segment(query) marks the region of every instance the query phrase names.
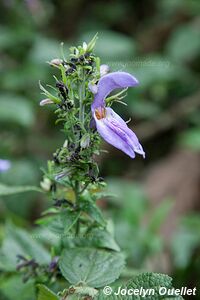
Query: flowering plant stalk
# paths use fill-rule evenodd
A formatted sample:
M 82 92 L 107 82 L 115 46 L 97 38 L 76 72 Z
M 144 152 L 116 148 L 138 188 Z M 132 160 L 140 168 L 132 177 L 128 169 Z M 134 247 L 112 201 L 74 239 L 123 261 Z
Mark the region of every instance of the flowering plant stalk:
M 55 68 L 58 74 L 55 78 L 55 86 L 48 86 L 48 90 L 40 82 L 40 87 L 45 98 L 40 102 L 40 106 L 53 105 L 57 119 L 56 123 L 61 123 L 65 141 L 62 146 L 55 151 L 45 170 L 41 188 L 51 200 L 51 205 L 37 222 L 48 236 L 51 231 L 54 235 L 54 241 L 51 245 L 50 255 L 36 245 L 28 252 L 34 254 L 37 249 L 37 255 L 29 256 L 19 252 L 17 270 L 23 273 L 23 281 L 33 280 L 37 288 L 38 300 L 53 300 L 94 299 L 98 300 L 109 299 L 122 299 L 120 295 L 111 295 L 113 289 L 105 290 L 105 286 L 112 284 L 121 276 L 125 263 L 124 256 L 114 239 L 112 227 L 104 217 L 96 202 L 100 198 L 105 195 L 105 183 L 100 176 L 95 157 L 101 153 L 100 146 L 101 138 L 115 147 L 127 154 L 130 158 L 135 158 L 135 152 L 145 157 L 145 153 L 134 132 L 128 128 L 126 122 L 110 107 L 115 102 L 122 102 L 125 96 L 125 92 L 128 87 L 134 87 L 138 85 L 138 80 L 132 75 L 125 72 L 109 72 L 109 67 L 100 63 L 100 59 L 94 55 L 94 48 L 97 37 L 95 36 L 88 44 L 84 43 L 80 46 L 70 48 L 69 58 L 53 59 L 49 64 Z M 154 286 L 159 300 L 158 285 L 171 287 L 171 279 L 166 275 L 150 273 L 145 273 L 136 277 L 125 286 L 130 287 Z M 124 296 L 124 299 L 140 299 L 133 296 Z M 114 90 L 115 94 L 110 95 Z

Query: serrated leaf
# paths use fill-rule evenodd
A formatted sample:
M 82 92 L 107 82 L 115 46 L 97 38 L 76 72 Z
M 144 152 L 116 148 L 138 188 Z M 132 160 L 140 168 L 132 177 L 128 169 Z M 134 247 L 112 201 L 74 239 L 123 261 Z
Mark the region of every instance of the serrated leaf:
M 76 248 L 63 251 L 59 261 L 59 266 L 62 273 L 65 278 L 72 284 L 76 284 L 80 282 L 85 282 L 89 286 L 97 288 L 103 286 L 112 282 L 118 278 L 124 266 L 124 258 L 121 253 L 113 252 L 107 252 L 107 251 L 88 248 Z
M 107 300 L 105 299 L 114 300 L 124 300 L 122 299 L 131 300 L 138 300 L 142 299 L 149 300 L 167 300 L 171 299 L 176 300 L 180 300 L 184 299 L 180 296 L 170 296 L 160 295 L 159 292 L 159 288 L 161 287 L 165 287 L 168 289 L 172 289 L 172 277 L 171 279 L 168 275 L 155 273 L 146 272 L 148 273 L 143 273 L 136 276 L 125 285 L 121 286 L 121 290 L 125 289 L 126 291 L 131 290 L 131 291 L 135 290 L 139 290 L 141 294 L 139 295 L 120 295 L 122 294 L 116 295 L 115 293 L 119 294 L 118 293 L 118 288 L 120 287 L 115 288 L 111 288 L 111 293 L 108 297 L 108 294 L 107 296 L 104 290 L 100 290 L 98 295 L 93 299 L 96 300 Z M 144 293 L 148 293 L 147 292 L 150 294 L 146 294 L 144 297 Z M 141 289 L 142 287 L 143 291 Z M 150 291 L 153 290 L 153 292 Z
M 0 184 L 0 196 L 4 196 L 16 194 L 21 193 L 33 191 L 39 192 L 43 192 L 42 191 L 40 188 L 33 186 L 10 186 L 2 184 Z
M 129 281 L 127 285 L 126 285 L 128 289 L 138 289 L 142 287 L 147 290 L 148 289 L 153 289 L 154 291 L 153 299 L 156 300 L 166 300 L 170 297 L 164 296 L 159 294 L 159 289 L 160 287 L 164 287 L 168 289 L 172 288 L 172 278 L 165 274 L 154 273 L 146 272 L 148 273 L 143 273 L 136 276 L 131 280 Z M 182 297 L 172 296 L 169 298 L 176 299 L 182 299 Z M 135 296 L 131 299 L 137 300 L 141 299 L 140 298 L 140 296 Z M 148 297 L 146 295 L 145 299 L 148 300 L 152 300 L 152 295 Z
M 44 285 L 40 284 L 37 285 L 37 286 L 39 290 L 38 296 L 37 300 L 59 300 L 59 297 Z

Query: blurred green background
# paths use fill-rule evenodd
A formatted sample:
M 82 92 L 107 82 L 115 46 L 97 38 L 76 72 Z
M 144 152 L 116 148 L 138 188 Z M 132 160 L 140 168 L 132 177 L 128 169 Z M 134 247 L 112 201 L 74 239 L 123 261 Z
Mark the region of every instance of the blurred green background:
M 138 156 L 135 160 L 131 160 L 119 151 L 103 143 L 102 148 L 108 150 L 99 161 L 102 176 L 108 181 L 111 192 L 118 194 L 118 200 L 101 200 L 100 205 L 110 217 L 114 218 L 116 239 L 126 253 L 130 269 L 145 269 L 170 273 L 178 286 L 196 286 L 200 277 L 200 220 L 199 216 L 200 180 L 200 86 L 199 82 L 200 64 L 200 2 L 196 0 L 149 0 L 145 1 L 129 0 L 92 1 L 84 0 L 1 0 L 0 5 L 0 71 L 1 75 L 0 86 L 0 158 L 11 160 L 11 168 L 6 172 L 0 174 L 0 183 L 12 185 L 39 185 L 42 175 L 40 168 L 46 166 L 46 160 L 52 158 L 52 153 L 63 141 L 64 137 L 54 123 L 55 117 L 51 108 L 42 108 L 38 105 L 41 98 L 38 81 L 51 84 L 53 80 L 53 69 L 45 62 L 60 56 L 60 43 L 64 42 L 66 53 L 69 46 L 87 41 L 98 31 L 99 35 L 95 53 L 101 57 L 101 62 L 110 65 L 112 71 L 121 70 L 130 72 L 140 80 L 140 86 L 134 89 L 129 89 L 127 96 L 128 108 L 119 104 L 115 106 L 115 110 L 122 115 L 125 120 L 131 119 L 129 124 L 139 137 L 148 157 L 144 161 Z M 3 236 L 5 223 L 8 219 L 18 225 L 26 227 L 32 226 L 35 220 L 46 205 L 45 199 L 35 193 L 28 193 L 14 196 L 0 198 L 0 208 L 1 236 Z

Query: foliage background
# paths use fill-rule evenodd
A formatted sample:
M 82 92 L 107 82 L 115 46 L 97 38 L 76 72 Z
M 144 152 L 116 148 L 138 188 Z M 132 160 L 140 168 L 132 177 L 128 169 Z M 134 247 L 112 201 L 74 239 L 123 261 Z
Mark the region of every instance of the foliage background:
M 140 87 L 133 89 L 129 89 L 127 97 L 128 109 L 124 106 L 118 105 L 114 108 L 127 120 L 131 117 L 130 124 L 138 135 L 146 151 L 147 157 L 145 161 L 138 157 L 132 161 L 122 153 L 105 144 L 101 146 L 108 151 L 99 160 L 102 175 L 108 181 L 111 191 L 119 195 L 118 199 L 102 200 L 99 204 L 108 216 L 114 218 L 115 234 L 119 244 L 127 252 L 129 272 L 145 269 L 170 273 L 174 278 L 177 286 L 193 286 L 199 284 L 200 246 L 199 191 L 200 173 L 199 169 L 200 157 L 200 120 L 199 116 L 200 96 L 199 76 L 200 66 L 200 4 L 198 0 L 151 0 L 143 1 L 119 0 L 115 1 L 57 0 L 2 0 L 0 4 L 0 70 L 1 74 L 0 89 L 0 157 L 11 160 L 12 168 L 5 173 L 0 174 L 0 182 L 12 185 L 38 185 L 42 175 L 40 168 L 46 165 L 46 160 L 51 158 L 52 153 L 63 141 L 64 137 L 54 125 L 55 117 L 51 109 L 42 109 L 38 104 L 41 99 L 37 81 L 53 83 L 51 68 L 44 62 L 60 56 L 60 42 L 63 41 L 66 51 L 71 44 L 87 41 L 98 31 L 99 35 L 95 53 L 102 58 L 102 62 L 110 65 L 112 70 L 124 70 L 133 74 L 140 80 Z M 46 200 L 34 192 L 13 196 L 0 198 L 0 238 L 5 235 L 5 224 L 11 221 L 15 224 L 26 228 L 34 226 L 34 221 L 48 204 Z

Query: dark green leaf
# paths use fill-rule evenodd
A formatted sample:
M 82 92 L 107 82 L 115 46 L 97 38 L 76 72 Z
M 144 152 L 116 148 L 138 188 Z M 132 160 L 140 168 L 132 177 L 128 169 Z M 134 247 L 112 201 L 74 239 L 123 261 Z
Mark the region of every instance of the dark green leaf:
M 63 251 L 59 261 L 59 266 L 62 273 L 65 278 L 72 284 L 76 284 L 79 282 L 85 282 L 89 286 L 97 288 L 103 286 L 112 282 L 118 278 L 124 266 L 124 258 L 122 254 L 115 252 L 108 252 L 103 250 L 99 250 L 87 248 L 78 248 L 74 249 L 69 249 Z
M 120 251 L 120 249 L 118 245 L 111 234 L 107 231 L 103 229 L 98 228 L 94 228 L 94 229 L 90 231 L 88 235 L 89 235 L 88 239 L 91 243 L 91 245 L 100 248 L 105 248 L 110 249 L 116 251 Z
M 67 233 L 76 223 L 80 215 L 80 213 L 78 212 L 66 210 L 62 211 L 62 212 L 52 216 L 44 217 L 46 218 L 42 218 L 36 223 L 47 226 L 47 228 L 51 231 L 55 233 L 62 234 L 67 234 Z
M 87 232 L 83 237 L 81 236 L 76 236 L 74 240 L 75 245 L 78 247 L 93 247 L 97 248 L 110 249 L 116 251 L 120 251 L 120 249 L 113 236 L 107 231 L 103 229 L 99 228 L 95 228 Z
M 81 210 L 85 212 L 87 214 L 95 221 L 101 225 L 104 226 L 106 225 L 106 223 L 100 210 L 97 206 L 96 204 L 91 201 L 85 201 L 85 203 L 82 203 L 81 208 Z
M 6 228 L 5 239 L 3 242 L 0 254 L 0 268 L 5 270 L 10 271 L 16 270 L 17 260 L 17 255 L 21 255 L 28 256 L 35 259 L 39 263 L 44 264 L 49 263 L 51 259 L 50 255 L 46 249 L 40 244 L 39 236 L 35 236 L 25 231 L 14 226 L 9 224 Z
M 11 277 L 2 279 L 0 283 L 1 287 L 0 291 L 6 298 L 7 299 L 12 300 L 16 299 L 25 300 L 31 300 L 35 299 L 35 295 L 34 282 L 31 280 L 25 283 L 23 283 L 21 276 L 13 276 Z
M 59 297 L 44 285 L 40 284 L 37 285 L 37 286 L 39 290 L 38 296 L 37 300 L 59 300 Z
M 102 289 L 97 296 L 96 295 L 95 300 L 105 300 L 109 298 L 109 300 L 124 300 L 122 299 L 131 300 L 138 300 L 142 299 L 149 300 L 171 300 L 169 299 L 179 300 L 184 299 L 180 296 L 170 296 L 160 295 L 159 293 L 159 289 L 160 287 L 164 287 L 168 289 L 172 289 L 172 279 L 168 276 L 164 274 L 150 273 L 143 273 L 141 274 L 136 276 L 130 281 L 125 285 L 120 288 L 122 289 L 129 290 L 140 290 L 142 287 L 145 292 L 151 289 L 154 291 L 149 293 L 152 293 L 150 294 L 145 296 L 145 297 L 141 295 L 130 295 L 132 296 L 117 295 L 113 294 L 118 292 L 118 286 L 116 290 L 116 288 L 112 288 L 112 293 L 107 297 Z

